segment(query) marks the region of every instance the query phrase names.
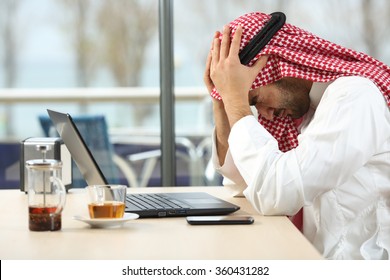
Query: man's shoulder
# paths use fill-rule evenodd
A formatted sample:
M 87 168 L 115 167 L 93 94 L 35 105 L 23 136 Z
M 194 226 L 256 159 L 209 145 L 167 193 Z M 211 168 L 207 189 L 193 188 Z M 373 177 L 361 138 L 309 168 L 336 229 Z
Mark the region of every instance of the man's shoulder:
M 353 92 L 357 92 L 353 89 L 359 89 L 362 87 L 366 90 L 372 91 L 376 91 L 380 92 L 379 88 L 369 79 L 364 77 L 358 76 L 343 76 L 345 77 L 340 77 L 333 81 L 330 86 L 331 88 L 353 90 Z
M 364 77 L 356 76 L 347 76 L 338 78 L 332 83 L 329 86 L 326 90 L 324 95 L 324 99 L 350 101 L 350 102 L 357 101 L 361 101 L 365 100 L 368 101 L 383 100 L 383 96 L 380 91 L 378 87 L 369 79 Z

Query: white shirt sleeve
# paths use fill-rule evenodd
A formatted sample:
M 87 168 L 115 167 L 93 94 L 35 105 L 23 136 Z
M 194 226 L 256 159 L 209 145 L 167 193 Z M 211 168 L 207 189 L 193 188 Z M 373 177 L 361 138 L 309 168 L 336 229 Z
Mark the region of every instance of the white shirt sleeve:
M 244 193 L 247 198 L 258 211 L 266 215 L 293 215 L 303 206 L 303 194 L 299 168 L 295 157 L 293 153 L 282 153 L 278 148 L 278 143 L 268 131 L 260 125 L 255 117 L 251 116 L 243 118 L 233 126 L 229 139 L 229 145 L 231 153 L 237 168 L 248 186 Z
M 253 116 L 244 117 L 233 126 L 229 138 L 229 144 L 232 160 L 248 186 L 244 192 L 245 196 L 260 213 L 267 215 L 294 215 L 303 205 L 310 205 L 316 197 L 342 184 L 347 180 L 372 156 L 376 149 L 385 139 L 380 138 L 381 133 L 375 123 L 383 123 L 384 111 L 388 109 L 381 94 L 375 85 L 367 79 L 361 78 L 348 79 L 340 78 L 327 88 L 311 122 L 298 138 L 300 144 L 297 148 L 284 153 L 279 150 L 277 142 L 258 122 Z
M 227 188 L 232 196 L 244 196 L 243 191 L 247 186 L 245 182 L 234 163 L 229 149 L 227 153 L 222 167 L 219 163 L 219 159 L 217 155 L 216 143 L 215 138 L 215 129 L 212 136 L 212 157 L 211 159 L 215 170 L 223 176 L 223 184 L 225 188 Z

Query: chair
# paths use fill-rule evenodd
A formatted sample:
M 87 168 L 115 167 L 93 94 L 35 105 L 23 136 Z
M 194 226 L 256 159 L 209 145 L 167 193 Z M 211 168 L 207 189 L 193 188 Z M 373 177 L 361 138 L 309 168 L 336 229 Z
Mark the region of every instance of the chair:
M 211 186 L 218 186 L 222 185 L 222 176 L 215 172 L 210 160 L 211 154 L 211 137 L 206 137 L 198 141 L 192 141 L 186 137 L 176 137 L 176 165 L 177 169 L 176 180 L 177 184 L 183 186 L 189 185 L 196 186 L 202 185 Z M 117 153 L 130 162 L 132 167 L 136 170 L 138 184 L 140 187 L 153 186 L 161 186 L 161 176 L 160 172 L 161 164 L 160 138 L 153 136 L 144 136 L 140 137 L 134 136 L 118 136 L 113 138 L 114 147 Z
M 160 147 L 153 146 L 149 146 L 146 151 L 132 153 L 126 156 L 127 160 L 132 163 L 132 166 L 137 166 L 137 163 L 141 163 L 141 169 L 139 170 L 138 183 L 139 187 L 156 186 L 161 186 L 161 174 L 159 174 L 161 161 L 161 151 Z M 176 163 L 177 169 L 176 180 L 178 185 L 191 185 L 192 174 L 188 167 L 191 167 L 191 160 L 186 151 L 184 147 L 178 147 L 176 150 Z M 158 175 L 157 181 L 152 179 L 153 175 Z M 195 185 L 203 185 L 199 183 Z M 141 142 L 138 146 L 142 145 Z M 156 173 L 156 169 L 158 170 Z
M 197 157 L 203 159 L 203 162 L 201 162 L 202 166 L 201 167 L 203 171 L 204 169 L 204 184 L 207 186 L 222 186 L 223 176 L 216 172 L 213 166 L 211 157 L 212 155 L 212 141 L 211 137 L 206 137 L 200 142 L 196 148 Z
M 111 184 L 115 184 L 124 183 L 131 187 L 137 187 L 138 185 L 134 172 L 125 160 L 116 155 L 112 144 L 110 141 L 105 117 L 101 115 L 87 115 L 83 116 L 76 116 L 72 117 L 73 120 L 85 142 L 94 157 L 106 179 Z M 39 121 L 46 137 L 57 137 L 59 136 L 50 118 L 45 115 L 39 115 Z M 72 162 L 72 171 L 73 175 L 72 186 L 76 188 L 85 187 L 87 184 L 74 162 Z
M 0 189 L 20 189 L 20 142 L 1 142 L 0 145 Z

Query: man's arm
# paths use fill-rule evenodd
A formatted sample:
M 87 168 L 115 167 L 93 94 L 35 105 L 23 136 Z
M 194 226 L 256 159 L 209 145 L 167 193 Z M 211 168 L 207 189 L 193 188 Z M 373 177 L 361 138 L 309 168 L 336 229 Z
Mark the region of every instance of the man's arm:
M 228 149 L 228 139 L 230 132 L 230 128 L 229 121 L 226 114 L 223 102 L 221 100 L 217 100 L 213 98 L 212 105 L 213 103 L 213 111 L 215 127 L 216 144 L 218 159 L 221 166 L 224 164 L 225 159 Z M 211 56 L 212 46 L 209 54 L 207 58 L 205 71 L 204 76 L 204 82 L 210 94 L 214 88 L 214 85 L 210 77 L 210 69 L 211 61 L 212 57 Z M 219 37 L 220 33 L 216 31 L 214 39 Z
M 252 67 L 245 66 L 240 63 L 238 55 L 242 32 L 242 27 L 238 27 L 231 43 L 230 40 L 230 29 L 225 25 L 222 37 L 222 42 L 219 38 L 221 34 L 216 32 L 206 64 L 206 69 L 204 75 L 204 81 L 210 93 L 215 86 L 224 101 L 213 100 L 213 108 L 216 131 L 216 142 L 218 157 L 220 165 L 223 165 L 228 149 L 228 139 L 230 132 L 230 128 L 241 118 L 252 114 L 248 100 L 248 93 L 252 83 L 258 73 L 266 64 L 267 57 L 260 58 Z
M 213 111 L 214 115 L 216 143 L 217 153 L 220 165 L 222 166 L 224 163 L 229 146 L 228 145 L 228 139 L 230 132 L 230 127 L 228 118 L 225 111 L 223 101 L 213 100 Z

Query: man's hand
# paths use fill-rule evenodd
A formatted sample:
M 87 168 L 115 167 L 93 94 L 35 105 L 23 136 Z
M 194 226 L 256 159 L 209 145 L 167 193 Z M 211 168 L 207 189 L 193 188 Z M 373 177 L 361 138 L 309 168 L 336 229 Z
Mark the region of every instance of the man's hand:
M 210 74 L 210 70 L 212 55 L 212 53 L 214 41 L 213 39 L 210 50 L 206 61 L 206 65 L 203 80 L 204 78 L 204 82 L 207 88 L 209 93 L 211 93 L 215 87 L 212 80 L 211 79 Z M 214 36 L 214 39 L 219 38 L 221 32 L 217 31 Z
M 238 27 L 231 43 L 230 42 L 230 29 L 225 26 L 222 41 L 219 40 L 220 32 L 216 32 L 212 44 L 207 60 L 204 75 L 204 82 L 210 94 L 215 86 L 223 101 L 213 100 L 213 108 L 216 133 L 216 147 L 220 165 L 223 165 L 228 148 L 228 138 L 230 133 L 230 129 L 236 121 L 247 115 L 253 114 L 249 107 L 248 94 L 249 90 L 255 78 L 259 72 L 266 63 L 267 57 L 260 58 L 252 67 L 248 67 L 241 64 L 238 55 L 242 32 L 242 28 Z
M 226 112 L 229 119 L 230 126 L 243 117 L 252 114 L 249 106 L 248 97 L 248 93 L 254 80 L 260 71 L 265 65 L 268 57 L 261 57 L 253 66 L 249 67 L 241 64 L 239 58 L 239 50 L 242 32 L 242 27 L 238 26 L 231 42 L 230 39 L 230 30 L 228 26 L 225 25 L 221 41 L 216 37 L 214 38 L 211 53 L 211 57 L 209 56 L 206 69 L 209 69 L 210 87 L 214 85 L 221 96 L 222 97 Z

